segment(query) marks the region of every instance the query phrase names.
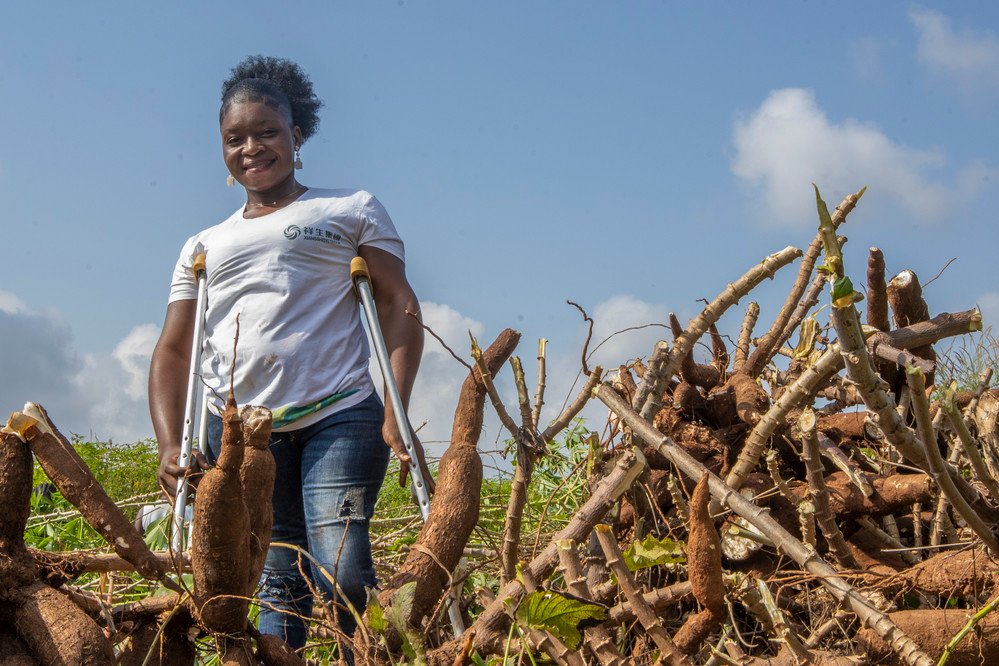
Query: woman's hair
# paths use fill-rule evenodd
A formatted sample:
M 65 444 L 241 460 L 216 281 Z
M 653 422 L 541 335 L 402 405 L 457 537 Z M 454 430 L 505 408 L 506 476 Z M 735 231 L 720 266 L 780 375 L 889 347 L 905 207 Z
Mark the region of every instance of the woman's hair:
M 262 102 L 270 104 L 286 113 L 292 126 L 299 126 L 304 142 L 315 133 L 319 125 L 318 111 L 324 104 L 314 93 L 311 80 L 297 64 L 287 59 L 256 55 L 247 57 L 231 70 L 231 76 L 222 84 L 222 105 L 220 111 L 220 122 L 233 104 L 246 101 Z

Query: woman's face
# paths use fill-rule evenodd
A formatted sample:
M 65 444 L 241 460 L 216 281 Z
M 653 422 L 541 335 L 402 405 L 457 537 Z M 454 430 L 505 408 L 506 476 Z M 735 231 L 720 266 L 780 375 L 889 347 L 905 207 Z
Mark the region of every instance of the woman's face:
M 293 178 L 295 149 L 302 141 L 300 129 L 296 126 L 292 127 L 282 110 L 266 102 L 246 101 L 232 104 L 220 123 L 224 161 L 232 176 L 249 191 L 267 192 Z

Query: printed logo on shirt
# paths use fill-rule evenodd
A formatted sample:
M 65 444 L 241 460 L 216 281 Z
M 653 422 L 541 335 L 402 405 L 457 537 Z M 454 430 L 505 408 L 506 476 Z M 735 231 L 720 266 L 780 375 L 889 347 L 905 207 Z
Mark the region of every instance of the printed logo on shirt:
M 316 227 L 306 227 L 302 228 L 297 225 L 292 224 L 284 229 L 284 236 L 290 240 L 294 240 L 302 236 L 304 240 L 311 241 L 317 241 L 330 244 L 342 245 L 342 236 L 338 233 Z

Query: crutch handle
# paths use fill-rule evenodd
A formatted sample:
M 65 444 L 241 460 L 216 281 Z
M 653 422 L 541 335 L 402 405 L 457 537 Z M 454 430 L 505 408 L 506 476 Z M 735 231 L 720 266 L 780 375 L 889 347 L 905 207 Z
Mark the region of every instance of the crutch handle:
M 199 279 L 202 272 L 206 272 L 206 252 L 199 252 L 194 258 L 192 269 L 196 282 Z
M 350 263 L 350 275 L 353 282 L 360 278 L 365 278 L 371 281 L 366 262 L 361 256 L 355 256 Z

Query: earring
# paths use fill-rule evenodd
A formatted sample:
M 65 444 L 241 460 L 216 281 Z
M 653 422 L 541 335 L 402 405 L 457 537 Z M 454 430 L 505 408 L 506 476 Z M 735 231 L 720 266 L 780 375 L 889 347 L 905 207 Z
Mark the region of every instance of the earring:
M 295 157 L 294 168 L 297 170 L 301 170 L 303 167 L 303 165 L 300 154 L 300 147 L 296 146 L 295 151 Z
M 229 174 L 226 179 L 226 183 L 228 187 L 230 187 L 234 186 L 235 182 L 235 180 L 232 174 Z

